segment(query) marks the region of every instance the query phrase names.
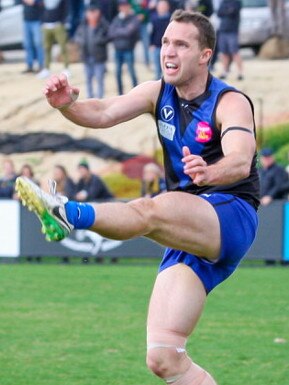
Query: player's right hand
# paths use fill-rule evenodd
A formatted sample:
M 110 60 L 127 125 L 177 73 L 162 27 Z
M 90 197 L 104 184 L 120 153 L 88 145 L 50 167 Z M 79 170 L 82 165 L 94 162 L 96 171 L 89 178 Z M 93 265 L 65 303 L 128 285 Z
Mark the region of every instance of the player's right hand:
M 70 86 L 68 82 L 67 77 L 63 74 L 58 75 L 54 75 L 49 78 L 47 82 L 43 92 L 46 97 L 48 102 L 53 108 L 60 109 L 64 109 L 69 107 L 75 102 L 78 97 L 79 93 L 79 89 L 75 87 Z
M 184 164 L 184 172 L 185 174 L 190 176 L 190 177 L 193 181 L 193 183 L 199 186 L 201 186 L 206 185 L 208 181 L 207 178 L 208 175 L 207 172 L 208 169 L 207 164 L 202 157 L 197 155 L 191 154 L 189 147 L 185 146 L 183 148 L 183 156 L 182 161 Z

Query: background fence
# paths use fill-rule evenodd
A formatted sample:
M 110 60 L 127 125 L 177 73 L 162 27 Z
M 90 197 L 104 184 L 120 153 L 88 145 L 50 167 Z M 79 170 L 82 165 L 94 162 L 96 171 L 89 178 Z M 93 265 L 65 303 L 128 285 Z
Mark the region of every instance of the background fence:
M 36 257 L 48 256 L 55 257 L 80 257 L 87 258 L 96 257 L 102 258 L 106 257 L 113 258 L 129 257 L 138 258 L 160 258 L 164 250 L 163 247 L 147 239 L 142 237 L 127 241 L 117 241 L 106 239 L 95 233 L 85 230 L 81 230 L 73 231 L 69 237 L 60 242 L 53 243 L 46 242 L 41 230 L 40 223 L 35 215 L 29 212 L 26 208 L 22 207 L 18 201 L 8 200 L 0 200 L 0 213 L 1 217 L 0 226 L 0 258 Z M 259 227 L 256 240 L 246 256 L 246 259 L 252 259 L 269 261 L 289 262 L 289 203 L 285 201 L 275 201 L 267 207 L 261 207 L 259 210 Z

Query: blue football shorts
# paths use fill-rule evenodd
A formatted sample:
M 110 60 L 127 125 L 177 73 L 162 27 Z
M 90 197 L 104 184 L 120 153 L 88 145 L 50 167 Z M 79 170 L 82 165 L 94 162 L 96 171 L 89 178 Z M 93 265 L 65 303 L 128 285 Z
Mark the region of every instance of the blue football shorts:
M 215 209 L 219 219 L 221 232 L 221 248 L 219 258 L 214 262 L 209 261 L 186 252 L 169 248 L 166 249 L 159 269 L 161 271 L 169 267 L 179 263 L 183 263 L 191 267 L 203 283 L 207 293 L 209 292 L 233 273 L 255 239 L 258 223 L 258 219 L 256 211 L 251 205 L 242 199 L 230 194 L 212 193 L 211 194 L 198 195 L 208 201 Z

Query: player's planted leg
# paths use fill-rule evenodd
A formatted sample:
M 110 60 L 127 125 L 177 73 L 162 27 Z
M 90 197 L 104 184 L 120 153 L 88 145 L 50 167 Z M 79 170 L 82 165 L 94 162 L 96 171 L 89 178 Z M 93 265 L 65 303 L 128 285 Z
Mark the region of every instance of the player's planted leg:
M 203 309 L 206 299 L 206 293 L 203 284 L 195 273 L 187 266 L 181 263 L 172 266 L 162 271 L 157 277 L 150 302 L 147 327 L 147 364 L 149 369 L 168 384 L 173 385 L 217 385 L 216 382 L 209 373 L 191 360 L 186 353 L 186 343 L 188 338 L 195 328 Z

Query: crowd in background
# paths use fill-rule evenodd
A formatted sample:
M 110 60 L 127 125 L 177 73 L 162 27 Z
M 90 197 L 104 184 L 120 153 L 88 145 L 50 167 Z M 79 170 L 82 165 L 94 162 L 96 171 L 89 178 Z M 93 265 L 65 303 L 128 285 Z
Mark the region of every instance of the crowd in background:
M 92 171 L 88 162 L 84 160 L 77 165 L 77 174 L 72 178 L 64 166 L 59 164 L 54 165 L 52 172 L 52 178 L 57 184 L 57 188 L 56 193 L 67 196 L 69 200 L 74 200 L 82 202 L 102 200 L 108 200 L 116 198 L 113 193 L 107 186 L 100 176 Z M 276 162 L 275 155 L 271 148 L 264 148 L 259 151 L 259 162 L 260 194 L 261 206 L 267 206 L 275 199 L 289 199 L 289 153 L 288 156 L 288 166 L 284 167 Z M 39 184 L 39 180 L 35 179 L 33 168 L 30 164 L 24 164 L 18 172 L 16 171 L 13 160 L 7 157 L 2 164 L 2 170 L 0 170 L 0 199 L 18 199 L 15 190 L 15 181 L 18 176 L 24 176 Z M 140 177 L 141 185 L 139 195 L 152 197 L 166 191 L 166 185 L 163 167 L 153 162 L 149 162 L 143 166 L 142 176 Z
M 65 196 L 70 200 L 74 200 L 80 202 L 87 202 L 103 200 L 110 200 L 116 198 L 114 194 L 108 187 L 101 177 L 91 170 L 89 163 L 85 160 L 81 160 L 77 166 L 77 172 L 71 177 L 68 171 L 63 165 L 59 164 L 54 165 L 52 171 L 51 180 L 56 182 L 56 191 L 51 192 Z M 33 167 L 28 163 L 23 165 L 19 171 L 16 170 L 13 160 L 7 157 L 2 164 L 2 170 L 0 170 L 0 199 L 18 199 L 15 189 L 15 183 L 18 176 L 23 176 L 28 178 L 46 190 L 45 186 L 41 186 L 39 181 L 35 177 Z M 166 191 L 166 185 L 164 177 L 163 168 L 155 162 L 148 162 L 143 167 L 141 178 L 139 196 L 154 196 Z
M 172 12 L 179 8 L 201 12 L 212 20 L 218 33 L 218 42 L 211 66 L 212 71 L 219 52 L 223 70 L 219 77 L 226 79 L 232 62 L 236 63 L 238 73 L 237 80 L 243 80 L 242 60 L 239 51 L 238 38 L 241 4 L 241 0 L 76 0 L 22 0 L 24 8 L 23 16 L 24 20 L 24 44 L 26 52 L 26 67 L 24 73 L 35 73 L 38 78 L 46 78 L 50 76 L 53 57 L 53 47 L 56 43 L 60 49 L 60 53 L 63 64 L 63 72 L 67 77 L 71 76 L 69 65 L 69 52 L 68 43 L 76 44 L 80 52 L 80 56 L 83 63 L 86 82 L 87 96 L 101 98 L 105 95 L 105 85 L 106 63 L 108 59 L 108 44 L 112 45 L 114 49 L 116 83 L 118 94 L 123 94 L 123 66 L 126 65 L 132 88 L 138 84 L 138 76 L 135 66 L 135 49 L 137 41 L 141 43 L 143 54 L 143 61 L 148 68 L 153 69 L 155 79 L 161 79 L 160 53 L 161 39 L 170 19 Z
M 67 196 L 71 200 L 83 201 L 106 200 L 112 199 L 115 197 L 100 177 L 91 171 L 89 164 L 85 161 L 81 161 L 77 167 L 77 175 L 75 178 L 71 178 L 65 167 L 59 164 L 53 167 L 52 179 L 57 183 L 55 194 L 56 193 Z M 6 158 L 2 164 L 2 174 L 0 174 L 0 199 L 18 199 L 17 195 L 15 192 L 15 181 L 18 176 L 24 176 L 30 179 L 39 185 L 39 181 L 35 178 L 32 166 L 28 164 L 24 164 L 21 168 L 19 172 L 16 171 L 14 163 L 11 158 Z

